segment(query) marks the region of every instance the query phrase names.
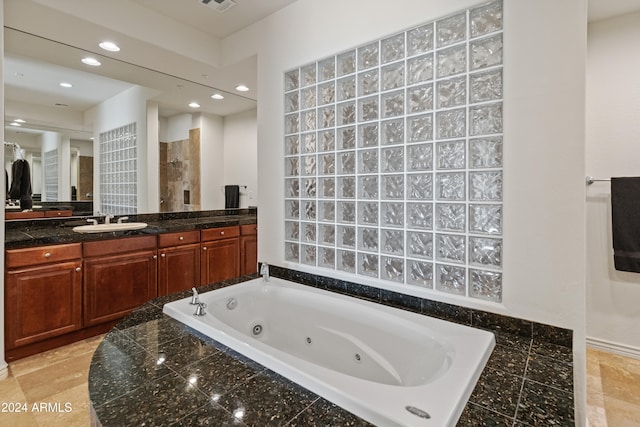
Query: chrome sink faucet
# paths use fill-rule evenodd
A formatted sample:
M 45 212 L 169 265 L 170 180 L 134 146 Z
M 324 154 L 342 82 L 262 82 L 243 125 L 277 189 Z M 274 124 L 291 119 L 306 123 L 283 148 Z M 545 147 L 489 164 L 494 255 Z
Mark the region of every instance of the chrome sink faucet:
M 107 213 L 105 216 L 105 222 L 103 223 L 108 224 L 110 224 L 111 219 L 114 218 L 113 214 L 111 214 Z
M 121 217 L 117 219 L 117 223 L 119 224 L 124 222 L 130 218 L 126 216 L 123 217 Z
M 264 282 L 268 282 L 269 280 L 269 268 L 268 264 L 263 262 L 264 263 L 261 263 L 260 271 L 260 275 L 262 276 Z

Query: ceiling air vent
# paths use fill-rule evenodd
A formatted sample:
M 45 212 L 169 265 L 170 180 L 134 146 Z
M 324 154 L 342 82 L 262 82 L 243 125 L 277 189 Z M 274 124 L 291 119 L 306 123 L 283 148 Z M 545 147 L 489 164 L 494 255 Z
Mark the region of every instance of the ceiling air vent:
M 210 7 L 211 7 L 218 12 L 222 13 L 227 11 L 237 4 L 234 0 L 200 0 L 201 3 Z

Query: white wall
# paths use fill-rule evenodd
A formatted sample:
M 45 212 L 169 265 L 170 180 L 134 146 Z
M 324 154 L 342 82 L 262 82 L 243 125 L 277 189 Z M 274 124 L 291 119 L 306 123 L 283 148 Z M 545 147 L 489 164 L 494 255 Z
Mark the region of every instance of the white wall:
M 198 126 L 201 130 L 201 210 L 224 209 L 224 193 L 221 191 L 224 184 L 224 171 L 225 167 L 224 158 L 224 121 L 222 117 L 203 114 L 197 116 Z
M 256 205 L 258 180 L 257 173 L 257 109 L 224 117 L 224 184 L 247 186 L 240 189 L 240 208 L 245 208 Z
M 4 293 L 4 274 L 0 278 L 0 381 L 8 376 L 8 366 L 4 358 L 5 353 L 4 324 Z M 0 31 L 0 85 L 3 100 L 4 98 L 4 59 L 4 34 Z M 4 253 L 5 227 L 0 227 L 0 246 Z M 4 0 L 0 0 L 0 23 L 4 25 Z M 4 118 L 4 101 L 0 105 L 0 115 Z M 0 256 L 0 268 L 4 271 L 4 256 Z M 2 151 L 0 164 L 5 164 L 5 150 Z M 0 213 L 0 217 L 4 223 L 5 215 L 4 210 Z M 0 130 L 0 134 L 4 142 L 4 126 Z
M 586 167 L 587 174 L 600 179 L 606 179 L 613 176 L 640 176 L 640 59 L 638 42 L 640 38 L 640 12 L 589 24 L 588 34 Z M 613 266 L 613 255 L 611 229 L 610 184 L 606 182 L 596 182 L 587 188 L 587 335 L 590 342 L 624 352 L 628 351 L 640 358 L 640 334 L 638 330 L 640 319 L 640 274 L 616 271 Z

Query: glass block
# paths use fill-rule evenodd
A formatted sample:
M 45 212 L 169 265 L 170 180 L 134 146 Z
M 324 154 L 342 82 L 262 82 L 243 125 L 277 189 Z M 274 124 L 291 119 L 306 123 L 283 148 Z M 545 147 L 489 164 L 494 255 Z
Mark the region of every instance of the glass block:
M 318 242 L 322 244 L 329 245 L 335 245 L 335 226 L 332 224 L 319 224 L 318 229 L 319 233 L 318 234 Z
M 340 271 L 355 273 L 356 259 L 355 252 L 339 250 L 337 250 L 336 269 Z
M 348 127 L 346 128 L 342 128 L 338 130 L 338 149 L 351 149 L 355 148 L 356 144 L 356 132 L 355 127 Z
M 404 255 L 404 232 L 400 230 L 381 230 L 381 252 L 394 255 Z
M 358 62 L 358 69 L 360 70 L 369 68 L 377 66 L 379 63 L 379 47 L 377 41 L 361 47 L 357 48 Z
M 316 247 L 311 245 L 300 245 L 300 249 L 302 260 L 300 261 L 304 264 L 314 266 L 316 265 Z
M 405 46 L 405 37 L 403 32 L 394 36 L 381 40 L 381 60 L 382 64 L 394 61 L 404 58 Z
M 358 150 L 358 173 L 378 173 L 378 149 L 370 149 L 368 150 Z
M 381 115 L 385 118 L 389 118 L 404 115 L 404 91 L 395 91 L 397 92 L 386 93 L 381 96 Z
M 374 120 L 378 120 L 378 99 L 377 95 L 372 97 L 358 99 L 358 121 L 361 122 Z
M 470 289 L 469 293 L 471 297 L 497 302 L 502 302 L 502 274 L 498 272 L 485 271 L 470 269 L 469 273 L 470 277 Z
M 358 139 L 358 144 L 359 148 L 374 147 L 378 146 L 378 124 L 376 123 L 359 126 Z
M 285 197 L 288 198 L 296 198 L 300 196 L 300 185 L 299 180 L 298 178 L 294 178 L 292 179 L 285 179 Z
M 408 138 L 409 142 L 416 142 L 432 140 L 433 138 L 433 116 L 430 114 L 426 114 L 424 115 L 412 116 L 407 119 L 407 124 L 409 133 Z
M 286 158 L 285 159 L 285 176 L 296 176 L 300 175 L 299 158 L 297 157 L 288 157 Z
M 308 243 L 315 243 L 316 241 L 316 224 L 314 223 L 301 223 L 303 232 L 301 237 L 302 237 L 301 241 Z
M 335 130 L 331 129 L 329 130 L 325 130 L 318 133 L 319 147 L 319 151 L 331 151 L 335 150 Z
M 303 197 L 311 198 L 315 198 L 316 196 L 316 179 L 314 178 L 305 178 L 304 180 L 303 178 L 304 190 Z
M 374 277 L 378 277 L 378 257 L 377 255 L 362 253 L 358 253 L 358 274 Z
M 406 252 L 408 257 L 414 257 L 428 259 L 433 259 L 433 237 L 432 233 L 419 232 L 411 231 L 407 231 L 407 250 Z
M 469 231 L 473 233 L 502 234 L 502 205 L 474 204 L 469 204 Z
M 498 268 L 502 266 L 502 240 L 500 239 L 485 237 L 469 237 L 469 263 L 472 264 Z
M 466 104 L 466 77 L 460 77 L 447 80 L 439 81 L 437 84 L 437 104 L 438 108 L 447 108 L 459 106 Z
M 502 33 L 494 36 L 478 40 L 472 41 L 470 44 L 470 69 L 474 70 L 502 64 L 502 56 L 503 50 Z
M 350 199 L 355 198 L 356 190 L 355 177 L 351 176 L 345 177 L 337 177 L 337 188 L 338 198 L 345 198 Z
M 387 199 L 404 199 L 404 175 L 382 175 L 381 188 L 382 198 Z
M 378 223 L 379 204 L 376 202 L 358 202 L 358 224 L 377 225 Z
M 324 81 L 329 80 L 335 78 L 335 57 L 331 57 L 326 59 L 319 62 L 318 65 L 318 72 L 319 76 L 318 81 Z
M 335 167 L 335 156 L 332 152 L 332 154 L 325 154 L 319 155 L 320 163 L 320 167 L 319 174 L 326 175 L 334 175 L 336 170 Z
M 314 155 L 310 155 L 308 156 L 303 156 L 301 157 L 302 169 L 302 175 L 315 175 L 316 173 L 316 156 Z
M 335 102 L 335 82 L 327 82 L 319 85 L 318 90 L 318 105 L 324 105 L 329 104 Z
M 437 230 L 445 231 L 466 232 L 466 206 L 463 204 L 452 204 L 440 203 L 436 205 L 436 210 L 435 221 Z
M 433 207 L 431 203 L 407 203 L 407 227 L 413 229 L 420 229 L 431 230 L 433 222 Z
M 378 251 L 378 244 L 379 236 L 377 228 L 370 228 L 358 227 L 358 249 L 367 251 L 376 252 Z
M 407 171 L 418 171 L 433 170 L 433 145 L 429 143 L 430 144 L 411 145 L 407 147 L 408 152 L 407 165 Z
M 407 52 L 409 56 L 412 56 L 428 52 L 433 49 L 433 23 L 429 23 L 413 29 L 412 29 L 407 32 Z
M 394 144 L 400 144 L 404 142 L 404 119 L 395 119 L 381 122 L 381 133 L 382 143 L 387 145 Z
M 342 76 L 356 72 L 356 54 L 355 49 L 341 54 L 337 56 L 336 64 L 337 66 L 337 76 Z
M 440 173 L 436 174 L 436 193 L 438 201 L 439 200 L 464 201 L 466 199 L 465 172 L 453 172 L 451 173 Z
M 347 152 L 343 152 L 338 154 L 338 173 L 343 174 L 351 174 L 355 173 L 356 156 L 354 151 L 349 151 Z
M 316 63 L 315 63 L 300 67 L 302 87 L 312 85 L 316 83 Z
M 493 134 L 502 132 L 503 126 L 502 103 L 493 104 L 471 107 L 469 108 L 470 120 L 470 135 L 474 136 L 479 135 Z
M 300 215 L 300 202 L 297 200 L 285 200 L 285 218 L 290 219 L 299 219 Z
M 337 246 L 345 248 L 355 248 L 356 242 L 356 231 L 355 227 L 347 226 L 342 226 L 338 225 L 337 228 Z
M 444 47 L 466 39 L 466 12 L 465 12 L 442 19 L 436 22 L 436 39 L 438 47 Z
M 287 134 L 298 133 L 299 131 L 299 114 L 297 113 L 293 113 L 295 114 L 291 114 L 285 115 L 285 133 Z
M 415 87 L 407 88 L 407 107 L 408 113 L 419 113 L 433 109 L 433 88 L 432 84 L 428 84 Z
M 359 198 L 364 199 L 378 199 L 378 176 L 359 176 Z
M 381 259 L 382 266 L 381 277 L 382 279 L 387 280 L 403 283 L 404 281 L 404 260 L 401 258 L 387 257 L 383 256 Z
M 452 262 L 464 263 L 466 261 L 466 257 L 465 236 L 457 235 L 436 234 L 436 255 L 438 260 Z
M 502 29 L 503 12 L 502 11 L 502 1 L 496 1 L 492 3 L 483 5 L 470 11 L 470 27 L 471 37 L 475 37 L 490 33 Z
M 335 269 L 335 249 L 331 248 L 320 247 L 318 250 L 319 251 L 318 258 L 318 266 L 326 268 Z
M 316 111 L 315 109 L 313 110 L 308 110 L 301 112 L 300 117 L 301 122 L 302 126 L 302 131 L 312 131 L 316 129 L 316 122 L 317 118 Z
M 404 147 L 394 147 L 392 148 L 385 148 L 381 150 L 382 172 L 388 173 L 397 172 L 403 172 L 404 168 Z
M 469 179 L 470 192 L 469 196 L 470 200 L 477 201 L 498 201 L 502 200 L 502 190 L 503 176 L 501 171 L 489 171 L 485 172 L 469 172 Z
M 355 123 L 356 119 L 356 107 L 355 102 L 345 102 L 337 105 L 336 117 L 338 125 L 344 125 L 351 124 Z
M 466 290 L 465 269 L 462 267 L 452 266 L 448 265 L 436 264 L 435 270 L 436 278 L 436 289 L 444 292 L 461 295 L 465 295 Z
M 503 88 L 502 69 L 499 69 L 490 71 L 472 74 L 470 76 L 470 102 L 472 103 L 496 100 L 501 99 L 503 94 Z
M 466 61 L 467 53 L 466 44 L 460 45 L 445 49 L 437 52 L 437 77 L 441 78 L 462 73 L 466 71 Z
M 386 66 L 381 69 L 381 85 L 383 91 L 395 89 L 404 86 L 405 79 L 404 78 L 404 62 L 399 62 Z
M 311 133 L 307 133 L 303 135 L 302 134 L 303 148 L 304 153 L 315 153 L 316 151 L 317 146 L 316 141 L 316 136 L 315 132 Z
M 428 81 L 433 79 L 434 69 L 433 55 L 430 54 L 425 55 L 407 60 L 408 72 L 408 84 L 415 84 Z
M 299 240 L 299 232 L 300 228 L 299 227 L 300 223 L 296 221 L 285 221 L 285 240 L 292 240 L 296 241 Z
M 304 209 L 303 214 L 303 220 L 316 220 L 316 202 L 313 200 L 305 200 L 307 201 L 303 201 L 303 205 Z
M 293 92 L 292 92 L 285 94 L 285 113 L 288 113 L 298 111 L 300 106 L 299 103 L 299 95 L 297 91 Z
M 318 181 L 319 189 L 318 193 L 320 198 L 335 198 L 335 182 L 334 178 L 320 178 Z
M 317 102 L 316 85 L 311 87 L 305 88 L 301 90 L 301 105 L 302 109 L 308 109 L 316 107 Z
M 292 262 L 299 263 L 299 243 L 285 242 L 285 259 Z
M 355 76 L 348 76 L 350 77 L 345 77 L 337 81 L 337 97 L 338 101 L 342 101 L 352 99 L 356 97 L 356 80 Z
M 466 114 L 465 109 L 458 109 L 454 110 L 441 111 L 436 114 L 437 127 L 437 135 L 438 139 L 443 139 L 465 137 L 466 135 Z
M 331 222 L 335 221 L 335 201 L 318 201 L 318 218 L 320 221 Z
M 416 200 L 433 200 L 433 179 L 432 174 L 409 174 L 407 177 L 407 199 Z
M 407 260 L 407 282 L 408 284 L 420 286 L 428 288 L 433 288 L 433 263 L 411 260 Z
M 300 87 L 299 80 L 299 69 L 296 69 L 285 73 L 285 91 L 289 91 L 292 90 L 297 89 Z
M 285 137 L 285 155 L 296 155 L 300 153 L 300 146 L 299 137 L 296 135 L 291 135 L 293 136 L 289 136 Z
M 465 143 L 464 139 L 459 141 L 441 142 L 436 143 L 436 163 L 438 169 L 464 169 L 466 165 L 465 154 Z
M 386 202 L 381 204 L 381 222 L 383 226 L 400 227 L 404 227 L 404 203 L 398 202 Z
M 502 166 L 502 137 L 493 137 L 491 138 L 484 138 L 472 139 L 469 141 L 470 151 L 470 168 L 498 168 Z
M 337 205 L 338 222 L 351 224 L 356 222 L 356 214 L 355 203 L 351 202 L 339 201 Z
M 379 80 L 379 74 L 378 69 L 373 69 L 358 74 L 358 96 L 364 96 L 374 94 L 378 92 Z

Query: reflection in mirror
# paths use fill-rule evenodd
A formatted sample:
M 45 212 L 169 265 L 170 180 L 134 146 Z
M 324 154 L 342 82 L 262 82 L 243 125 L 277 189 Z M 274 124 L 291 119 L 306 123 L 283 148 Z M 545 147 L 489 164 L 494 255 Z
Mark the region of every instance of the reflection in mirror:
M 221 171 L 226 164 L 222 156 L 228 132 L 225 118 L 248 115 L 248 120 L 228 120 L 253 126 L 252 144 L 255 151 L 255 100 L 222 91 L 9 28 L 5 28 L 5 141 L 18 143 L 30 164 L 34 196 L 42 201 L 93 200 L 95 211 L 115 214 L 224 208 L 223 185 L 228 184 L 248 185 L 246 195 L 253 195 L 253 170 L 248 182 L 229 182 Z M 102 63 L 101 67 L 88 67 L 79 60 L 89 54 Z M 5 169 L 10 170 L 13 154 L 11 147 L 5 147 Z M 200 105 L 197 109 L 187 106 L 194 100 Z M 255 163 L 249 162 L 244 169 L 256 169 Z M 223 95 L 223 101 L 212 98 L 213 93 Z M 247 199 L 242 207 L 252 203 Z M 16 124 L 16 118 L 25 122 Z

